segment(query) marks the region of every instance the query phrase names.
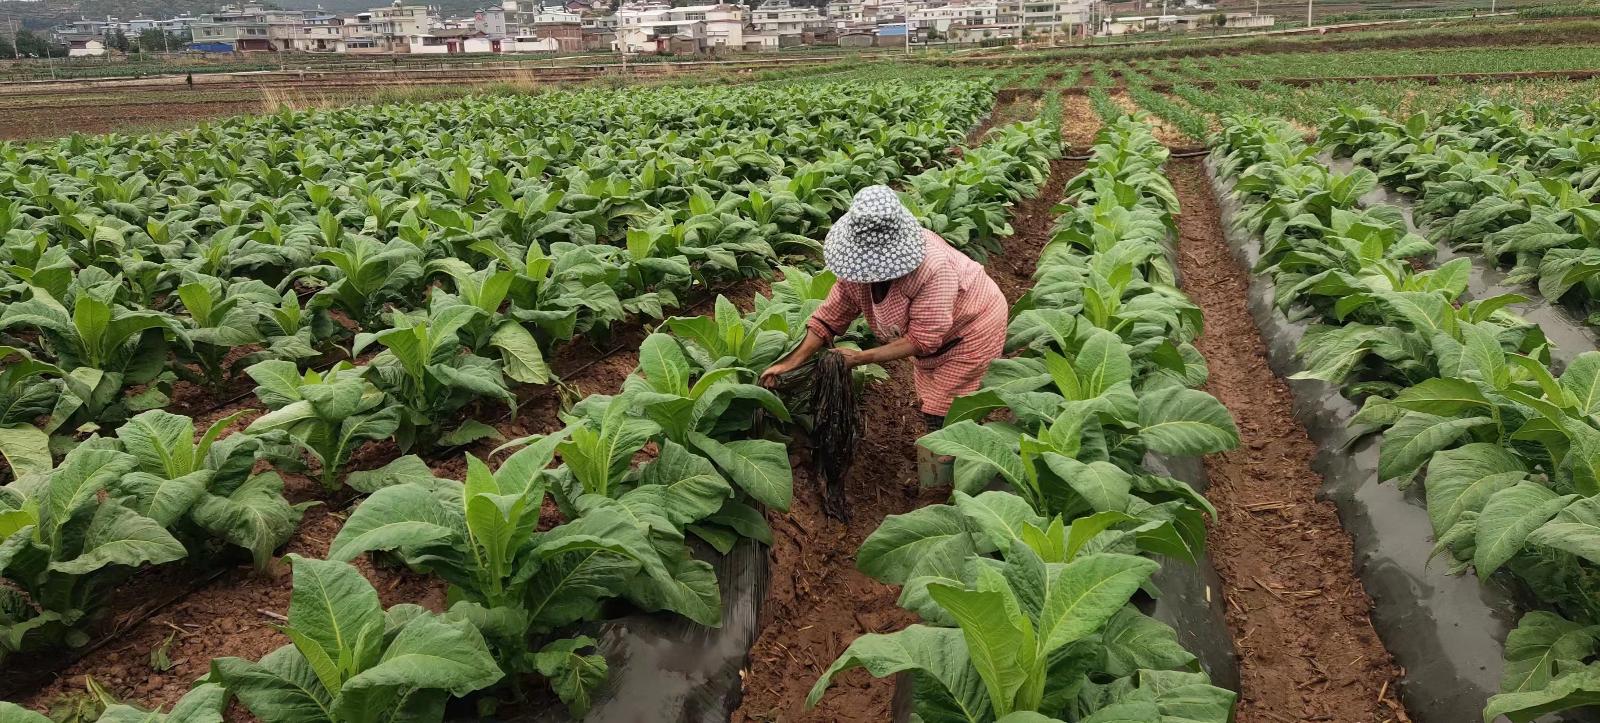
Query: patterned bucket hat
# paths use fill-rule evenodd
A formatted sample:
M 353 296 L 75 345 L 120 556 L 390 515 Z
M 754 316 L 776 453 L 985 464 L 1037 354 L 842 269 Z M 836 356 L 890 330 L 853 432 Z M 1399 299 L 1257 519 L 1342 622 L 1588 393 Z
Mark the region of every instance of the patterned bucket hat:
M 909 274 L 921 264 L 926 253 L 923 229 L 913 214 L 901 204 L 895 192 L 886 186 L 878 185 L 864 188 L 855 195 L 851 208 L 833 225 L 825 240 L 823 251 L 825 264 L 841 280 L 858 283 L 871 283 L 892 280 Z

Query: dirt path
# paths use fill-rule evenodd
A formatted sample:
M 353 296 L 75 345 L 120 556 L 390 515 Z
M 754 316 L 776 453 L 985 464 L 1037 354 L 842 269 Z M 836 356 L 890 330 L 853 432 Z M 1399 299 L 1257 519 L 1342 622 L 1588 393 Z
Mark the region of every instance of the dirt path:
M 1093 144 L 1094 138 L 1102 126 L 1102 122 L 1095 112 L 1088 95 L 1081 94 L 1063 94 L 1061 98 L 1063 119 L 1062 124 L 1062 137 L 1069 144 L 1068 154 L 1081 156 L 1086 153 Z
M 1012 216 L 1013 236 L 1004 241 L 1005 252 L 992 257 L 986 263 L 989 275 L 994 279 L 1010 305 L 1033 286 L 1033 276 L 1040 253 L 1051 238 L 1055 220 L 1053 208 L 1061 202 L 1063 189 L 1066 183 L 1083 169 L 1083 162 L 1057 159 L 1051 162 L 1049 178 L 1034 197 L 1024 200 L 1014 208 Z
M 947 490 L 919 491 L 917 484 L 913 444 L 923 432 L 908 361 L 891 365 L 891 380 L 870 386 L 863 401 L 865 435 L 846 483 L 853 519 L 844 525 L 822 514 L 820 487 L 810 480 L 803 457 L 796 461 L 795 503 L 789 514 L 768 513 L 774 530 L 769 591 L 761 612 L 761 631 L 751 651 L 742 705 L 732 716 L 733 723 L 799 722 L 880 723 L 890 719 L 895 686 L 891 679 L 879 680 L 858 669 L 841 676 L 815 710 L 804 710 L 805 695 L 821 673 L 857 637 L 868 632 L 889 632 L 918 621 L 915 615 L 896 606 L 899 590 L 861 574 L 855 567 L 855 551 L 886 517 L 944 501 Z M 1049 178 L 1036 196 L 1017 205 L 1012 212 L 1014 235 L 1004 241 L 1006 252 L 989 259 L 990 273 L 1011 303 L 1029 288 L 1038 254 L 1048 241 L 1063 185 L 1081 168 L 1081 162 L 1053 161 Z
M 1191 148 L 1199 144 L 1194 139 L 1190 138 L 1188 134 L 1170 124 L 1166 120 L 1141 106 L 1124 91 L 1118 91 L 1111 95 L 1112 100 L 1125 111 L 1132 114 L 1142 111 L 1146 112 L 1156 139 L 1169 148 Z
M 1309 466 L 1317 448 L 1291 413 L 1292 395 L 1285 382 L 1268 368 L 1265 345 L 1246 306 L 1247 276 L 1228 250 L 1215 201 L 1200 160 L 1178 160 L 1167 166 L 1181 202 L 1179 261 L 1185 291 L 1204 312 L 1206 331 L 1195 343 L 1210 364 L 1208 390 L 1226 405 L 1237 421 L 1242 443 L 1237 450 L 1208 457 L 1204 463 L 1211 482 L 1207 494 L 1220 514 L 1209 530 L 1210 554 L 1223 581 L 1230 625 L 1239 652 L 1242 684 L 1236 719 L 1241 723 L 1283 723 L 1287 721 L 1394 722 L 1409 721 L 1395 694 L 1401 673 L 1376 635 L 1370 620 L 1372 604 L 1354 572 L 1351 538 L 1341 525 L 1333 503 L 1316 498 L 1323 479 Z

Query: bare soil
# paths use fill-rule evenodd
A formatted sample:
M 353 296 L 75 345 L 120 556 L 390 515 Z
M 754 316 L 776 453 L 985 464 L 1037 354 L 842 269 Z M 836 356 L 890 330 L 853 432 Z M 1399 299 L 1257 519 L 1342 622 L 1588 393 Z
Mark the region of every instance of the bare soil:
M 1062 107 L 1062 136 L 1069 146 L 1068 154 L 1079 155 L 1087 152 L 1094 142 L 1094 138 L 1102 126 L 1102 121 L 1094 111 L 1091 101 L 1085 94 L 1064 94 L 1061 99 Z
M 798 446 L 791 458 L 796 474 L 795 498 L 789 513 L 767 512 L 774 533 L 768 592 L 761 610 L 760 633 L 751 649 L 742 705 L 731 716 L 734 723 L 776 721 L 874 722 L 887 720 L 895 688 L 891 679 L 877 680 L 859 670 L 843 675 L 815 710 L 804 710 L 805 695 L 822 672 L 856 637 L 871 632 L 892 632 L 917 621 L 915 615 L 896 606 L 898 591 L 855 570 L 855 551 L 885 517 L 943 501 L 948 490 L 920 492 L 917 484 L 913 446 L 923 430 L 908 360 L 888 365 L 891 379 L 870 386 L 862 399 L 864 434 L 846 482 L 846 498 L 852 521 L 844 524 L 825 515 L 820 481 L 809 478 L 809 454 Z
M 997 97 L 989 115 L 966 135 L 962 148 L 952 150 L 963 151 L 967 148 L 972 148 L 981 144 L 983 138 L 992 128 L 996 126 L 1004 111 L 1011 101 L 1003 101 Z
M 1154 135 L 1159 142 L 1171 149 L 1195 147 L 1198 143 L 1188 135 L 1152 112 L 1147 112 L 1149 122 L 1152 127 Z M 1125 111 L 1132 114 L 1144 109 L 1124 91 L 1118 91 L 1111 94 L 1112 100 Z
M 5 110 L 6 122 L 0 125 L 0 140 L 19 140 L 57 137 L 74 133 L 97 134 L 115 132 L 127 134 L 181 128 L 206 120 L 262 112 L 261 100 L 250 100 L 197 103 L 185 103 L 180 97 L 163 104 L 133 103 L 75 105 L 67 109 L 60 107 L 36 107 Z
M 1265 345 L 1246 306 L 1247 276 L 1228 250 L 1215 201 L 1200 160 L 1175 160 L 1167 166 L 1181 202 L 1179 262 L 1184 289 L 1204 313 L 1206 330 L 1196 343 L 1212 372 L 1206 388 L 1232 412 L 1242 437 L 1239 449 L 1205 458 L 1210 484 L 1207 494 L 1220 513 L 1208 529 L 1210 554 L 1221 577 L 1228 606 L 1228 622 L 1238 649 L 1242 683 L 1236 717 L 1240 723 L 1277 723 L 1314 720 L 1370 723 L 1410 721 L 1395 692 L 1402 673 L 1376 635 L 1370 619 L 1372 602 L 1355 574 L 1351 538 L 1341 525 L 1334 504 L 1317 497 L 1323 479 L 1310 467 L 1317 448 L 1291 413 L 1292 391 L 1268 366 Z

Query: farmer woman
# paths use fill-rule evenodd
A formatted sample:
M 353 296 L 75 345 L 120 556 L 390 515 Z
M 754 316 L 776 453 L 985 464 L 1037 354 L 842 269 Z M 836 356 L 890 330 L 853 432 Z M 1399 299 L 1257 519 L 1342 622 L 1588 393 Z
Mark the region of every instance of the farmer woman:
M 871 186 L 857 193 L 850 209 L 833 226 L 824 242 L 824 261 L 839 281 L 808 322 L 808 334 L 799 348 L 763 372 L 762 382 L 771 385 L 781 375 L 796 369 L 862 314 L 882 345 L 863 351 L 840 349 L 850 367 L 914 357 L 914 379 L 924 419 L 930 430 L 940 427 L 953 399 L 976 390 L 990 362 L 1002 354 L 1007 323 L 1007 301 L 981 265 L 922 227 L 888 186 Z

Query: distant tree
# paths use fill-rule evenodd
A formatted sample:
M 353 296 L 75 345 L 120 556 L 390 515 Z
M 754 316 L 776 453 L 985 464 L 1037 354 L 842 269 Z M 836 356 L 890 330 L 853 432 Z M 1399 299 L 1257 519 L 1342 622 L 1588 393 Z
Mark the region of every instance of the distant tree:
M 122 29 L 117 29 L 113 34 L 110 42 L 108 46 L 125 53 L 130 51 L 132 47 L 130 40 Z
M 1212 21 L 1215 26 L 1222 27 L 1226 25 L 1226 13 L 1217 13 L 1212 17 Z
M 135 39 L 135 43 L 139 51 L 147 53 L 158 52 L 164 52 L 163 41 L 166 34 L 162 30 L 155 28 L 147 28 L 139 32 Z
M 16 57 L 15 49 L 12 47 L 10 37 L 6 35 L 0 37 L 0 59 L 11 59 Z
M 48 41 L 31 30 L 24 29 L 16 32 L 15 45 L 16 53 L 24 57 L 47 57 L 57 55 L 52 49 Z

